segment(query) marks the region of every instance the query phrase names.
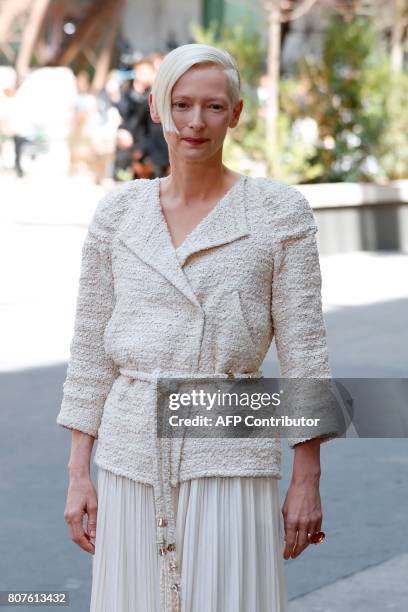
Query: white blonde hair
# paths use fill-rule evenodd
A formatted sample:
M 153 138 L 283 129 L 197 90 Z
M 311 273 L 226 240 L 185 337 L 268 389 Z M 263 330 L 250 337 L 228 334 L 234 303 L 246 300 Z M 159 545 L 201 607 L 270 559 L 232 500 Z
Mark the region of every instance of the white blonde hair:
M 233 106 L 239 101 L 241 83 L 238 65 L 232 56 L 227 52 L 205 44 L 193 43 L 177 47 L 166 55 L 160 65 L 151 89 L 153 110 L 159 115 L 164 131 L 180 134 L 173 121 L 171 110 L 171 94 L 176 81 L 191 67 L 198 64 L 211 62 L 222 67 L 228 79 L 229 96 Z

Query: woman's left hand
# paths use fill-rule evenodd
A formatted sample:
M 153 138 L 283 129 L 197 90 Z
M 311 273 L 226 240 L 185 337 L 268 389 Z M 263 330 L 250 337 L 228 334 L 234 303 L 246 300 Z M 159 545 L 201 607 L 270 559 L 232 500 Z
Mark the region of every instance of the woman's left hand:
M 285 547 L 283 555 L 285 560 L 299 556 L 307 547 L 310 543 L 307 534 L 321 531 L 322 519 L 321 499 L 319 489 L 319 478 L 312 475 L 306 475 L 299 479 L 292 478 L 292 481 L 288 489 L 282 511 L 284 520 L 285 538 Z

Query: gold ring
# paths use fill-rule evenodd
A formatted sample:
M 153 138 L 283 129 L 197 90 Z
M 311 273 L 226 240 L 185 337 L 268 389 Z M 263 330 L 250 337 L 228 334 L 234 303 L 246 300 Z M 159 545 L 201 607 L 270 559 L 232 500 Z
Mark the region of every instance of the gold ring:
M 323 531 L 319 531 L 319 532 L 310 533 L 309 532 L 308 537 L 311 543 L 316 544 L 322 543 L 323 542 L 325 538 L 325 534 Z

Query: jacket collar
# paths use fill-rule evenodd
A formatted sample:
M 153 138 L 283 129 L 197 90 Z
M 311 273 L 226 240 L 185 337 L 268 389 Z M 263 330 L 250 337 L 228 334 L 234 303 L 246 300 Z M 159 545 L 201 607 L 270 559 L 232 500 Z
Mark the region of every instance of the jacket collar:
M 161 274 L 190 300 L 195 305 L 200 306 L 183 269 L 186 260 L 195 253 L 235 241 L 249 234 L 246 212 L 246 185 L 249 177 L 242 176 L 218 202 L 214 208 L 199 222 L 177 250 L 173 246 L 168 226 L 161 208 L 159 193 L 159 178 L 151 180 L 136 179 L 134 195 L 126 220 L 118 236 L 138 257 Z M 137 211 L 142 210 L 141 216 Z

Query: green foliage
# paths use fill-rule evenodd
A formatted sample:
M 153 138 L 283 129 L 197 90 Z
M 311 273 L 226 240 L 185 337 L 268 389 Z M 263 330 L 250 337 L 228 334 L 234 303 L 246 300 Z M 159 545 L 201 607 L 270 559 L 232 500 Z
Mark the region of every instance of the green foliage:
M 378 147 L 381 167 L 386 177 L 392 180 L 402 179 L 408 177 L 408 114 L 406 109 L 408 97 L 408 73 L 397 74 L 392 76 L 388 93 L 387 102 L 387 129 L 384 131 Z
M 317 172 L 316 167 L 307 164 L 306 160 L 314 152 L 314 147 L 306 142 L 298 136 L 295 129 L 296 123 L 292 123 L 288 114 L 281 111 L 278 118 L 278 141 L 280 162 L 279 165 L 279 179 L 289 183 L 309 182 L 313 182 L 316 177 Z
M 262 43 L 258 32 L 254 31 L 250 24 L 249 18 L 243 18 L 232 26 L 225 25 L 221 30 L 219 39 L 217 35 L 217 22 L 211 22 L 210 27 L 206 29 L 196 23 L 192 27 L 192 32 L 196 43 L 208 44 L 230 53 L 235 59 L 239 65 L 242 83 L 248 86 L 256 87 L 258 85 L 259 77 L 262 71 L 262 65 L 266 52 L 265 46 Z
M 303 151 L 305 168 L 302 180 L 310 182 L 365 181 L 386 176 L 387 172 L 382 165 L 382 152 L 390 154 L 386 136 L 393 114 L 397 124 L 398 108 L 390 108 L 390 94 L 395 86 L 386 52 L 381 43 L 379 35 L 367 18 L 358 16 L 348 23 L 336 14 L 331 20 L 324 39 L 321 61 L 306 58 L 300 63 L 297 78 L 284 85 L 281 91 L 281 103 L 293 123 L 300 117 L 312 117 L 317 124 L 318 138 L 312 152 Z M 397 107 L 401 104 L 395 101 Z

